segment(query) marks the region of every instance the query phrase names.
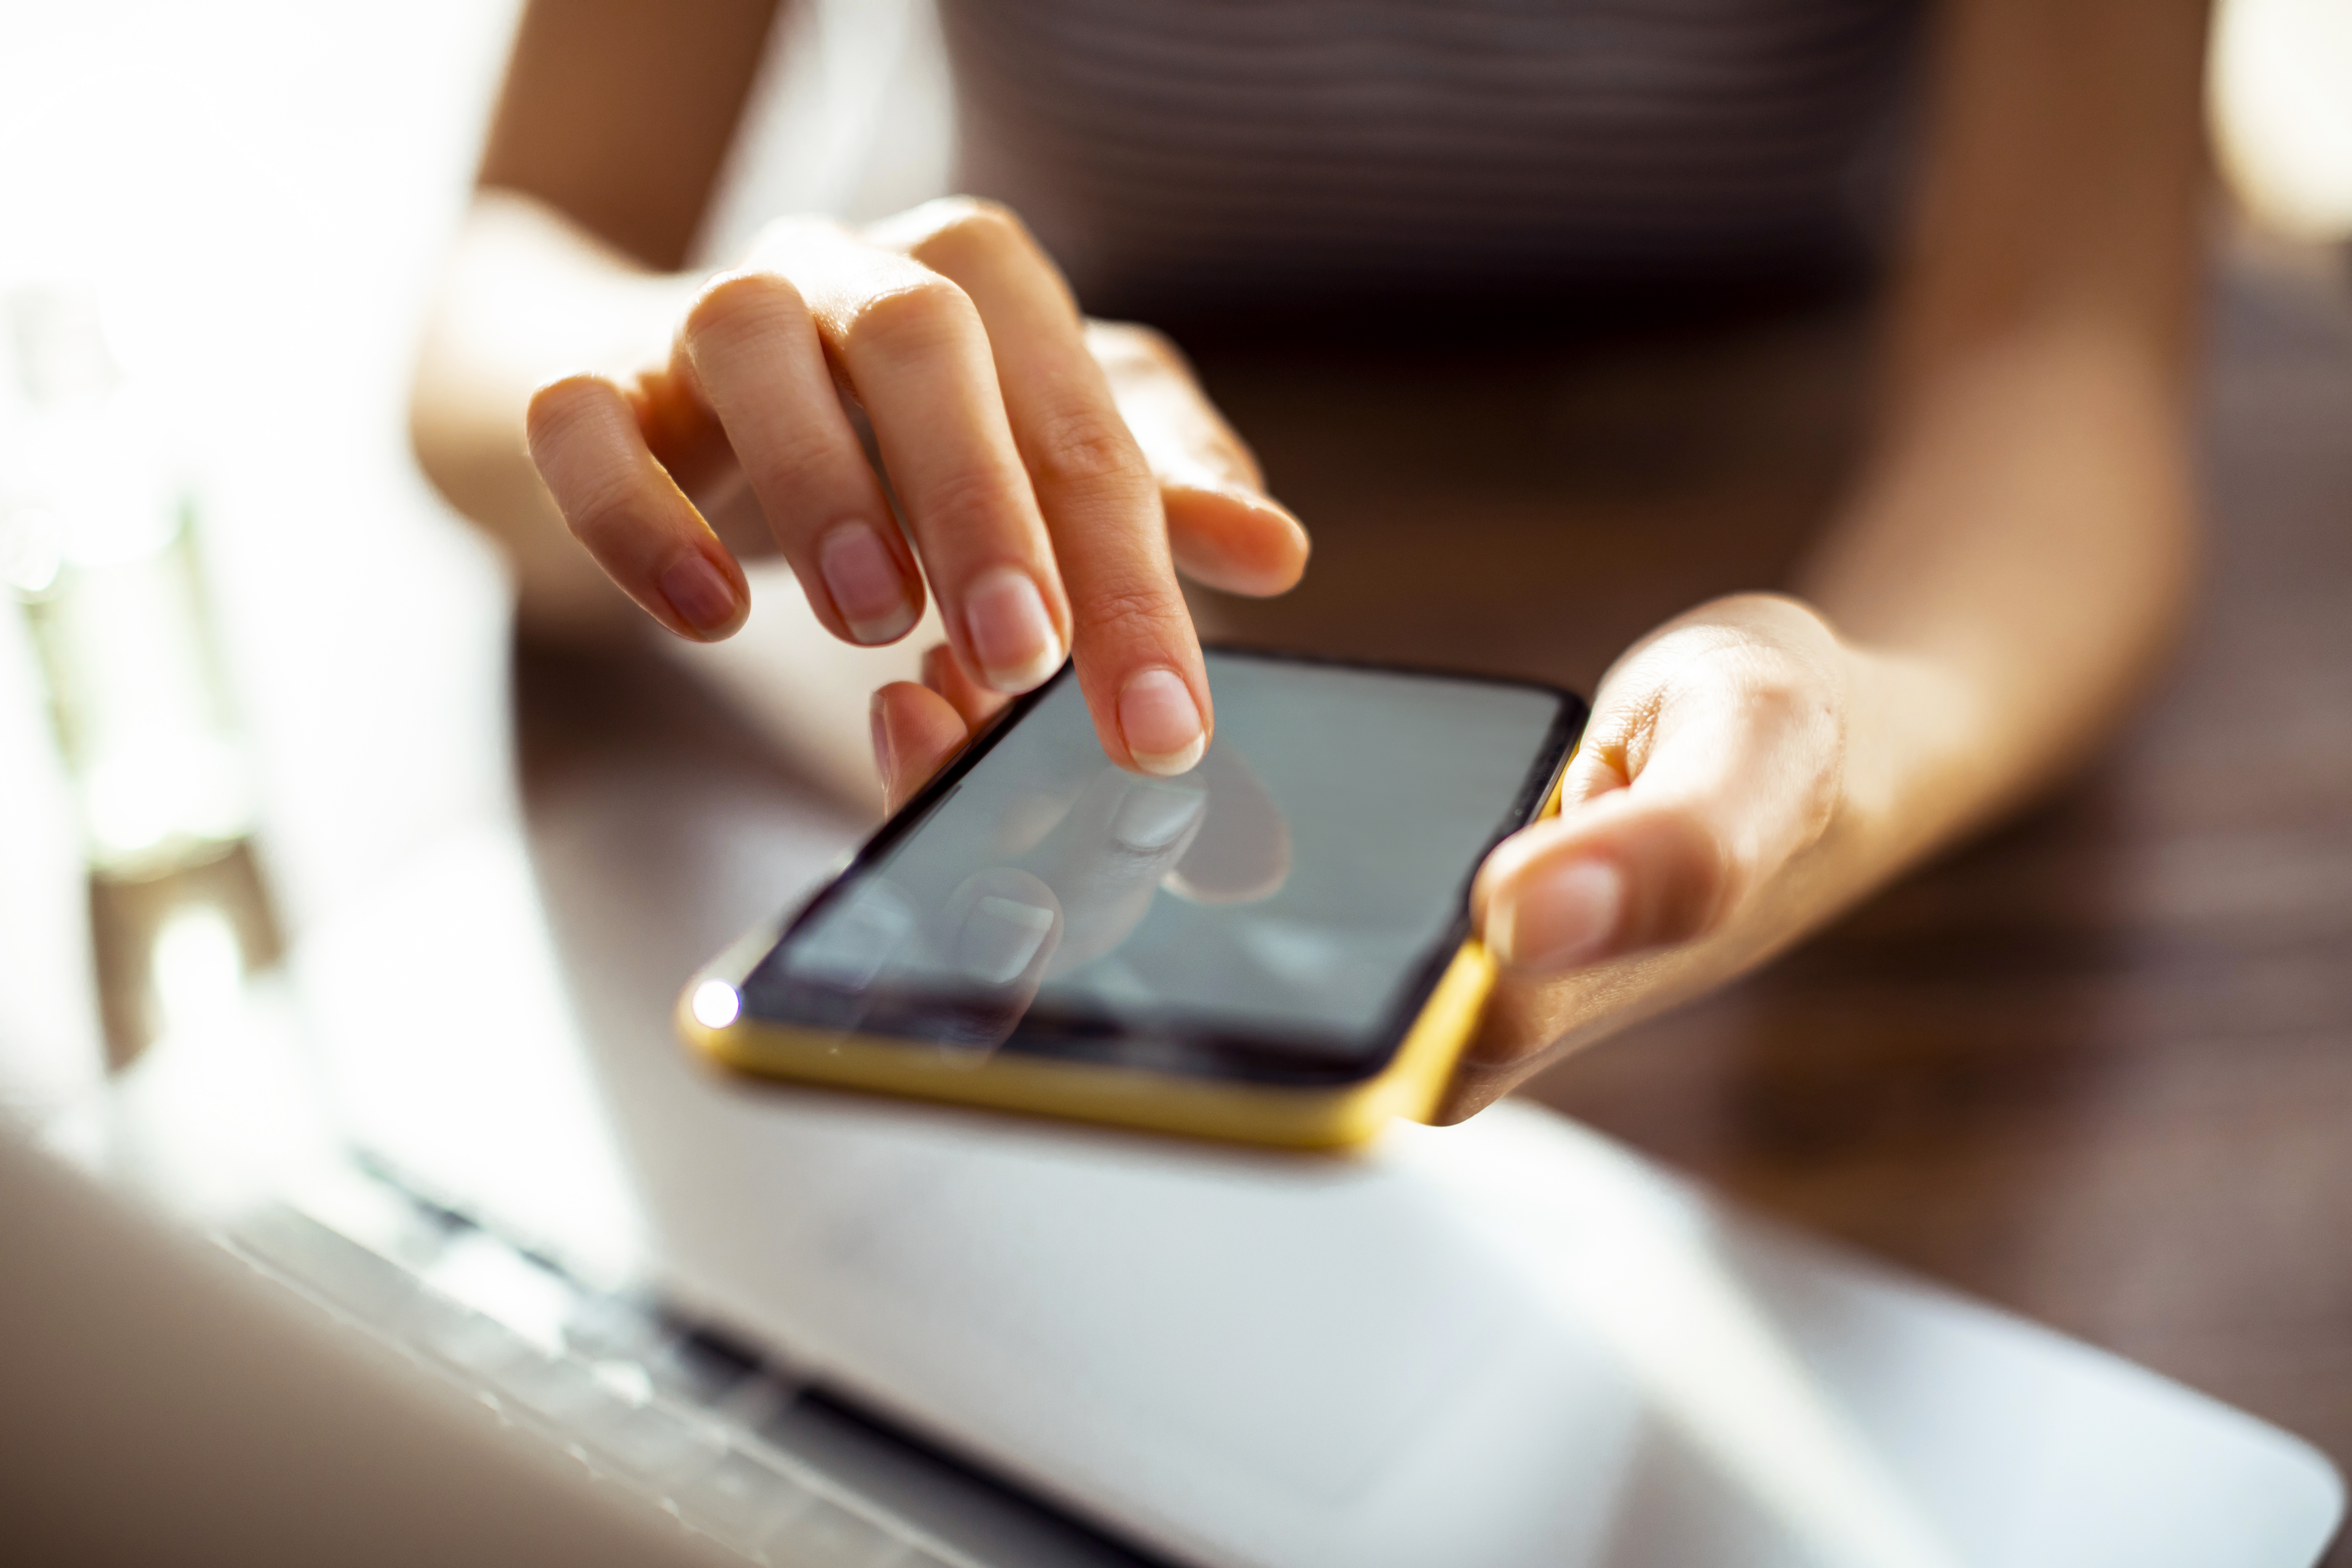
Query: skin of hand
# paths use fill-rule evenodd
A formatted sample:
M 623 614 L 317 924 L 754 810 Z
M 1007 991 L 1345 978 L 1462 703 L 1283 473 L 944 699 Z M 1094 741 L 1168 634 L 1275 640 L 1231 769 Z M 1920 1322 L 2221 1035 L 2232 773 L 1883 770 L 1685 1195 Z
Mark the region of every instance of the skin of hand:
M 1883 425 L 1858 486 L 1800 579 L 1805 597 L 1741 595 L 1695 608 L 1637 642 L 1605 675 L 1558 817 L 1515 835 L 1490 857 L 1474 886 L 1474 914 L 1503 974 L 1438 1118 L 1460 1121 L 1566 1054 L 1746 972 L 1940 847 L 2061 776 L 2095 744 L 2159 660 L 2189 596 L 2195 509 L 2184 453 L 2202 170 L 2198 110 L 2205 22 L 2200 5 L 1980 0 L 1948 11 L 1937 44 L 1942 82 L 1913 252 L 1890 311 Z M 931 666 L 924 686 L 887 687 L 874 705 L 877 755 L 895 802 L 951 752 L 985 702 Z
M 1141 329 L 1084 321 L 1060 276 L 1010 212 L 989 203 L 947 198 L 861 230 L 814 217 L 772 224 L 743 265 L 674 290 L 684 299 L 653 362 L 620 374 L 583 367 L 546 380 L 529 397 L 526 425 L 530 457 L 570 530 L 614 582 L 671 632 L 703 641 L 729 637 L 748 615 L 748 582 L 709 520 L 747 487 L 819 618 L 838 637 L 869 647 L 903 637 L 937 594 L 953 659 L 973 684 L 1002 696 L 1029 690 L 1071 656 L 1106 752 L 1123 767 L 1179 774 L 1200 759 L 1212 733 L 1211 692 L 1175 572 L 1241 594 L 1281 593 L 1298 579 L 1307 551 L 1305 531 L 1265 495 L 1254 463 L 1165 342 Z
M 1888 310 L 1880 427 L 1854 491 L 1796 584 L 1801 598 L 1745 595 L 1696 608 L 1636 644 L 1604 678 L 1562 816 L 1514 837 L 1483 869 L 1473 907 L 1504 974 L 1442 1116 L 1465 1117 L 1563 1054 L 1742 972 L 2063 773 L 2108 729 L 2163 652 L 2192 578 L 2194 508 L 2183 455 L 2204 172 L 2200 110 L 2206 8 L 2196 0 L 1951 0 L 1936 12 L 1920 191 Z M 938 328 L 952 409 L 989 542 L 933 570 L 953 644 L 873 700 L 875 749 L 894 809 L 1004 700 L 965 602 L 992 567 L 1028 572 L 1055 637 L 1073 635 L 1090 706 L 1113 760 L 1180 759 L 1181 714 L 1148 743 L 1122 738 L 1119 698 L 1138 670 L 1171 670 L 1209 724 L 1190 627 L 1169 617 L 1168 561 L 1220 585 L 1277 592 L 1304 566 L 1305 535 L 1255 492 L 1255 468 L 1162 344 L 1048 309 L 1036 259 L 1009 296 L 1053 324 L 1046 350 L 1009 371 L 989 321 L 1000 297 L 936 243 L 940 213 L 859 235 L 803 233 L 758 265 L 791 286 L 837 384 L 845 357 L 826 336 L 911 264 L 949 279 L 971 311 L 930 283 L 914 291 L 961 324 Z M 501 410 L 646 316 L 644 270 L 615 260 L 566 218 L 620 185 L 643 198 L 598 229 L 658 263 L 691 226 L 674 217 L 629 237 L 671 185 L 626 176 L 632 152 L 671 133 L 658 98 L 559 77 L 582 53 L 531 47 L 567 13 L 543 3 L 529 12 L 478 205 L 418 384 L 417 445 L 437 483 L 476 516 L 523 517 L 537 494 L 515 482 Z M 666 624 L 662 576 L 689 544 L 740 598 L 741 583 L 682 497 L 656 495 L 659 454 L 695 489 L 715 422 L 758 490 L 761 463 L 677 328 L 637 373 L 556 386 L 602 424 L 597 448 L 649 510 L 621 531 L 621 580 Z M 528 342 L 489 355 L 497 302 L 568 280 L 581 306 Z M 835 512 L 777 508 L 769 521 L 813 584 Z M 643 59 L 678 47 L 679 30 L 621 6 L 602 24 L 639 29 L 593 58 Z M 1158 489 L 1167 532 L 1157 533 L 1130 456 L 1102 422 L 1105 386 Z M 898 405 L 858 385 L 848 377 L 907 502 L 883 424 Z M 616 138 L 595 160 L 541 121 Z M 782 289 L 730 279 L 715 298 L 771 304 Z M 1099 586 L 1113 611 L 1096 656 L 1085 604 Z M 1069 448 L 1098 460 L 1054 461 L 1019 494 L 1032 455 Z M 977 208 L 963 218 L 1013 248 L 1010 220 Z M 916 552 L 932 571 L 919 505 L 908 505 Z M 672 293 L 652 309 L 672 321 L 693 308 Z M 861 612 L 815 600 L 839 631 Z
M 1507 968 L 1484 1037 L 1461 1067 L 1451 1109 L 1458 1116 L 1483 1105 L 1543 1059 L 1738 973 L 1797 937 L 1852 883 L 1849 866 L 1886 837 L 1874 812 L 1906 744 L 1879 710 L 1931 694 L 1934 676 L 1847 647 L 1813 611 L 1789 598 L 1758 595 L 1716 601 L 1666 625 L 1628 652 L 1608 675 L 1564 784 L 1562 814 L 1507 839 L 1482 868 L 1472 899 L 1485 939 Z M 875 700 L 877 749 L 893 810 L 952 755 L 984 712 L 985 697 L 948 681 L 945 693 L 907 682 L 885 689 Z M 1864 753 L 1882 747 L 1893 756 L 1850 758 L 1850 729 L 1859 727 Z M 933 679 L 953 668 L 935 660 Z
M 1478 1037 L 1460 1063 L 1443 1119 L 1460 1120 L 1560 1056 L 1743 973 L 1816 927 L 1890 873 L 1923 803 L 1912 768 L 1933 751 L 1905 710 L 1951 715 L 1958 700 L 1936 668 L 1848 644 L 1808 605 L 1776 595 L 1739 595 L 1704 605 L 1656 630 L 1620 658 L 1601 685 L 1585 734 L 1563 782 L 1561 814 L 1512 837 L 1487 859 L 1473 888 L 1474 914 L 1503 973 Z

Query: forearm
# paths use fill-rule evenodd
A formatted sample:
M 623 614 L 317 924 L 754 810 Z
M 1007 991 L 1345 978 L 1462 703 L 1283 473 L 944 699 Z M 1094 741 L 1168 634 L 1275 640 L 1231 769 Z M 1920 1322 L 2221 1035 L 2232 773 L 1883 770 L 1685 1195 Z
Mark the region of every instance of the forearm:
M 1747 594 L 1701 605 L 1637 644 L 1602 682 L 1559 817 L 1516 837 L 1487 861 L 1474 900 L 1486 939 L 1510 969 L 1447 1103 L 1446 1116 L 1465 1116 L 1547 1061 L 1743 973 L 1819 927 L 2081 759 L 2112 725 L 2159 657 L 2184 603 L 2191 548 L 2190 507 L 2180 453 L 2179 374 L 2078 334 L 2049 332 L 1993 342 L 1917 385 L 1846 510 L 1797 584 L 1802 599 Z
M 562 632 L 591 632 L 625 619 L 626 604 L 570 537 L 528 455 L 524 414 L 533 388 L 551 376 L 590 367 L 622 369 L 658 352 L 687 287 L 677 276 L 649 272 L 599 243 L 551 208 L 520 195 L 488 190 L 478 195 L 458 235 L 424 340 L 409 406 L 412 438 L 421 468 L 447 500 L 499 540 L 518 569 L 525 620 Z
M 1954 0 L 1938 16 L 1939 77 L 1915 226 L 1890 314 L 1882 437 L 1849 510 L 1800 583 L 1857 654 L 1864 683 L 1848 765 L 1884 854 L 1901 864 L 2048 784 L 2099 742 L 2145 680 L 2181 614 L 2192 570 L 2194 506 L 2185 452 L 2205 189 L 2198 89 L 2206 21 L 2200 0 Z
M 2079 762 L 2111 729 L 2160 658 L 2187 601 L 2194 552 L 2194 504 L 2185 456 L 2183 370 L 2135 338 L 2102 326 L 2058 323 L 1989 339 L 1916 384 L 1842 522 L 1825 540 L 1799 584 L 1853 652 L 1857 689 L 1848 748 L 1846 795 L 1866 830 L 1856 836 L 1874 877 L 1906 863 L 2029 795 Z

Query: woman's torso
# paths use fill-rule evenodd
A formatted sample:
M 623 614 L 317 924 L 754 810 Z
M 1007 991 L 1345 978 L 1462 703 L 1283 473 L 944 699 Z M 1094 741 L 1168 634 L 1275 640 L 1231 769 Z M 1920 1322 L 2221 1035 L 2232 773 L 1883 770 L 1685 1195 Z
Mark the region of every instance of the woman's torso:
M 1638 289 L 1855 272 L 1879 247 L 1898 172 L 1916 17 L 1906 0 L 939 0 L 957 88 L 961 188 L 1005 200 L 1022 213 L 1097 311 L 1145 312 L 1252 304 L 1279 308 L 1473 289 L 1510 295 L 1572 286 Z

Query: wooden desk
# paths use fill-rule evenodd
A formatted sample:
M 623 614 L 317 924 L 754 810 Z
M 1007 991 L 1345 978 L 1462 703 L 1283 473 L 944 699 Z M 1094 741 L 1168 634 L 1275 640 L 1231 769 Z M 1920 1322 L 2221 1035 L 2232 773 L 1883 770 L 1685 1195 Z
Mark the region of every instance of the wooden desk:
M 2237 268 L 2220 289 L 2207 439 L 2215 528 L 2210 587 L 2194 636 L 2159 696 L 2094 773 L 2029 820 L 1917 877 L 1748 984 L 1573 1059 L 1533 1086 L 1535 1095 L 1774 1213 L 2143 1361 L 2310 1436 L 2352 1470 L 2352 304 L 2326 282 Z M 1375 654 L 1539 670 L 1588 689 L 1616 647 L 1659 617 L 1711 592 L 1773 582 L 1834 489 L 1851 446 L 1860 333 L 1833 316 L 1701 344 L 1596 347 L 1558 361 L 1423 362 L 1413 375 L 1382 382 L 1343 356 L 1304 373 L 1204 355 L 1204 371 L 1318 539 L 1307 586 L 1276 606 L 1202 601 L 1206 618 L 1241 635 Z M 850 828 L 678 672 L 653 661 L 526 656 L 518 667 L 524 778 L 543 883 L 575 971 L 660 991 L 789 891 Z

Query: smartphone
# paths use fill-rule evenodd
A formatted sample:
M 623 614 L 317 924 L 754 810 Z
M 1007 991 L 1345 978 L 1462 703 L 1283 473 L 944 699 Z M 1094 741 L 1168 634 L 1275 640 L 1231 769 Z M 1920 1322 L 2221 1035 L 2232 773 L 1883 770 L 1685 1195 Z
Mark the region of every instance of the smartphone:
M 1212 647 L 1205 658 L 1217 708 L 1214 742 L 1190 773 L 1168 779 L 1129 773 L 1106 759 L 1070 668 L 1007 707 L 795 914 L 755 931 L 696 976 L 680 997 L 677 1024 L 687 1042 L 731 1068 L 790 1079 L 1233 1141 L 1303 1147 L 1339 1147 L 1367 1140 L 1394 1117 L 1428 1117 L 1484 1008 L 1496 967 L 1470 931 L 1468 892 L 1477 867 L 1498 840 L 1557 806 L 1559 780 L 1587 714 L 1578 697 L 1542 684 Z

